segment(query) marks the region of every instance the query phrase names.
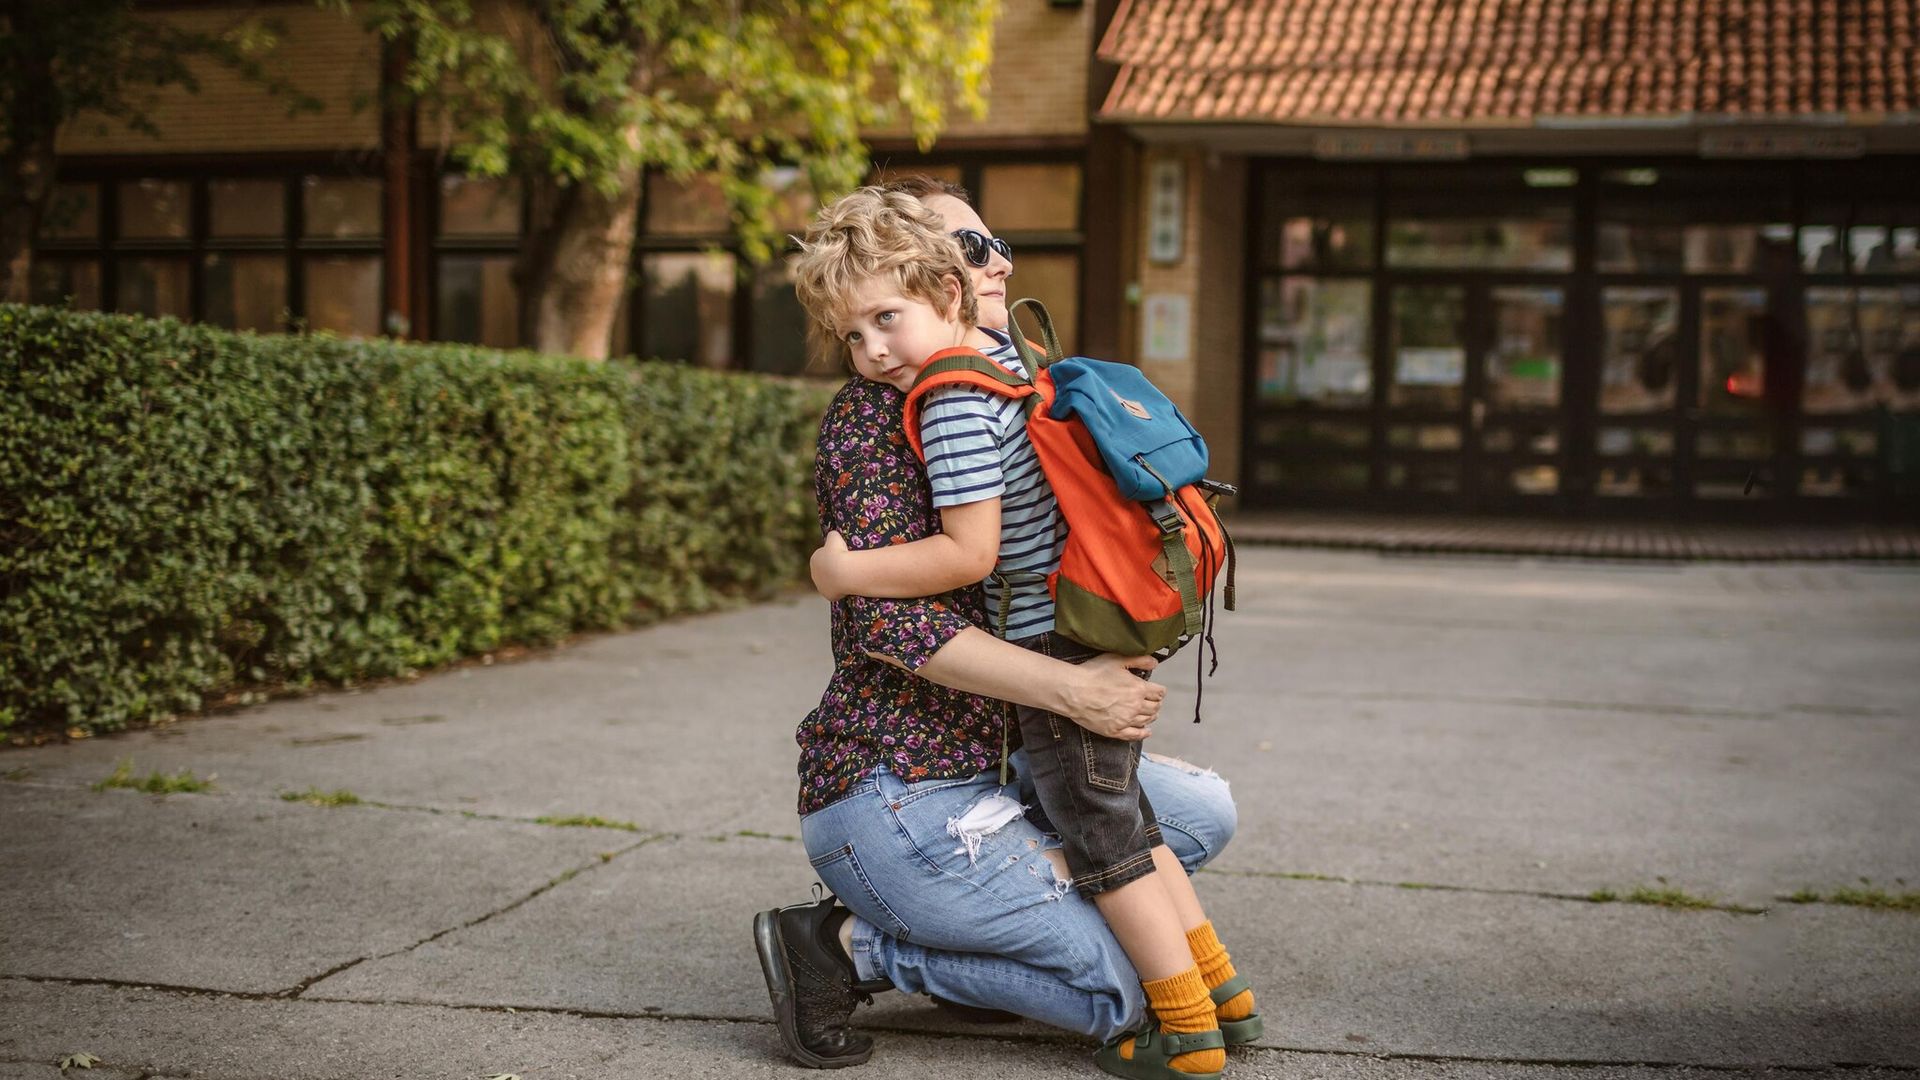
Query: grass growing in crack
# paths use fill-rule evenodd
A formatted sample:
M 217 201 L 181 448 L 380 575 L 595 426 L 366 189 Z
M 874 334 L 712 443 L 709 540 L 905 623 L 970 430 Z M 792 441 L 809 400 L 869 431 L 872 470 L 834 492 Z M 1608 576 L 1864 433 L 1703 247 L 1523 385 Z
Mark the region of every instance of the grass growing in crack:
M 738 837 L 797 842 L 799 838 L 794 836 L 782 834 L 775 834 L 745 829 L 737 831 L 734 835 Z
M 1400 882 L 1396 884 L 1398 888 L 1409 890 L 1443 890 L 1449 887 L 1434 884 L 1418 882 Z
M 1784 902 L 1796 904 L 1811 904 L 1821 902 L 1822 898 L 1821 894 L 1815 890 L 1803 888 L 1793 893 L 1779 898 Z
M 316 806 L 333 807 L 357 805 L 362 802 L 361 798 L 349 790 L 339 789 L 332 792 L 325 792 L 313 786 L 302 792 L 289 791 L 281 793 L 279 797 L 284 801 L 305 803 Z
M 1713 909 L 1720 906 L 1711 900 L 1689 894 L 1680 889 L 1669 887 L 1655 888 L 1641 885 L 1625 896 L 1626 902 L 1631 903 L 1682 909 Z
M 169 776 L 155 769 L 145 778 L 134 777 L 133 758 L 126 758 L 119 763 L 112 774 L 93 785 L 93 790 L 100 791 L 115 788 L 129 789 L 157 795 L 206 792 L 213 787 L 213 776 L 204 779 L 196 778 L 189 768 Z
M 1857 888 L 1849 886 L 1840 888 L 1824 896 L 1810 890 L 1803 890 L 1794 896 L 1809 895 L 1811 900 L 1794 900 L 1794 902 L 1809 903 L 1815 902 L 1871 909 L 1920 913 L 1920 892 L 1891 893 L 1878 888 Z
M 535 819 L 535 823 L 555 827 L 608 828 L 637 833 L 640 829 L 636 823 L 608 819 L 591 815 L 569 815 L 567 816 L 543 816 Z
M 1270 879 L 1350 884 L 1362 884 L 1348 877 L 1307 872 L 1299 872 L 1264 870 L 1223 870 L 1210 866 L 1202 866 L 1198 872 L 1202 873 L 1232 876 L 1266 878 Z
M 1583 899 L 1593 903 L 1627 903 L 1683 910 L 1710 910 L 1741 914 L 1763 914 L 1765 909 L 1721 902 L 1687 893 L 1683 890 L 1666 885 L 1663 878 L 1659 887 L 1645 886 L 1637 887 L 1623 895 L 1610 888 L 1601 888 L 1588 893 Z
M 1764 914 L 1766 909 L 1721 902 L 1687 893 L 1683 890 L 1665 886 L 1657 888 L 1643 886 L 1635 889 L 1625 897 L 1625 902 L 1685 910 L 1713 910 L 1741 914 Z

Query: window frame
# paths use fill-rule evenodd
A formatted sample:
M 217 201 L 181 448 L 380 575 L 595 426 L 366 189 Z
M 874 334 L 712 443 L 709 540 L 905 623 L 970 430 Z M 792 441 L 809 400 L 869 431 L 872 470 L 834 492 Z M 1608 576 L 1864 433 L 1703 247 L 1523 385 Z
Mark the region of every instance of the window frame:
M 382 200 L 382 223 L 373 236 L 352 238 L 310 238 L 303 236 L 304 218 L 303 180 L 308 177 L 335 179 L 380 179 L 377 159 L 336 155 L 321 157 L 171 157 L 159 159 L 61 161 L 56 184 L 92 184 L 97 198 L 98 234 L 91 240 L 35 238 L 34 257 L 93 258 L 100 270 L 100 311 L 120 312 L 119 275 L 121 261 L 157 257 L 186 258 L 189 267 L 188 310 L 183 317 L 205 323 L 207 307 L 206 257 L 210 254 L 277 254 L 286 260 L 285 321 L 269 330 L 288 332 L 305 325 L 305 257 L 312 255 L 370 255 L 380 259 L 380 295 L 385 296 L 389 262 L 385 239 L 385 204 Z M 226 238 L 211 236 L 210 183 L 219 180 L 279 180 L 283 194 L 282 236 L 266 238 Z M 189 183 L 189 235 L 180 239 L 127 239 L 120 237 L 120 184 L 144 179 L 183 181 Z M 374 337 L 386 333 L 386 326 L 372 329 Z
M 523 186 L 518 194 L 517 231 L 511 236 L 466 236 L 450 237 L 443 235 L 444 181 L 450 177 L 478 179 L 500 179 L 518 184 L 517 178 L 471 177 L 459 169 L 447 168 L 435 171 L 424 187 L 428 204 L 423 215 L 426 222 L 424 251 L 425 339 L 433 341 L 451 341 L 444 336 L 446 316 L 442 309 L 440 290 L 443 260 L 448 257 L 470 256 L 519 258 L 531 224 L 531 195 Z M 516 310 L 515 339 L 511 345 L 490 347 L 519 348 L 526 342 L 526 329 Z M 518 294 L 516 282 L 515 304 L 517 309 L 524 310 L 524 297 Z
M 1573 169 L 1573 264 L 1569 270 L 1393 268 L 1377 248 L 1372 270 L 1286 267 L 1279 251 L 1252 244 L 1247 255 L 1242 403 L 1243 459 L 1252 478 L 1266 457 L 1294 467 L 1365 462 L 1373 476 L 1362 491 L 1325 492 L 1284 482 L 1248 482 L 1249 505 L 1330 505 L 1406 509 L 1572 510 L 1596 516 L 1643 516 L 1655 512 L 1769 519 L 1890 505 L 1890 478 L 1852 479 L 1842 495 L 1823 490 L 1835 470 L 1877 470 L 1880 461 L 1849 451 L 1879 427 L 1876 407 L 1841 413 L 1810 413 L 1803 394 L 1811 352 L 1806 336 L 1808 290 L 1829 287 L 1857 290 L 1920 288 L 1920 267 L 1872 272 L 1853 269 L 1851 229 L 1920 225 L 1920 200 L 1898 185 L 1920 162 L 1909 154 L 1843 162 L 1720 162 L 1691 157 L 1611 154 L 1597 159 L 1546 155 L 1478 159 L 1468 165 Z M 1485 448 L 1462 454 L 1462 486 L 1456 496 L 1430 498 L 1390 488 L 1382 472 L 1407 454 L 1388 444 L 1384 427 L 1412 419 L 1386 404 L 1392 293 L 1397 286 L 1455 283 L 1486 292 L 1508 284 L 1550 284 L 1566 288 L 1561 328 L 1563 377 L 1557 416 L 1562 489 L 1551 497 L 1491 491 L 1476 476 L 1481 465 L 1525 456 Z M 1690 193 L 1674 219 L 1685 225 L 1717 223 L 1726 215 L 1707 203 L 1716 177 L 1749 186 L 1743 201 L 1778 203 L 1777 225 L 1787 226 L 1792 267 L 1782 266 L 1780 252 L 1756 253 L 1753 269 L 1742 272 L 1599 270 L 1599 227 L 1622 218 L 1603 207 L 1602 174 L 1631 168 L 1691 173 L 1678 182 Z M 1373 281 L 1375 373 L 1373 399 L 1365 408 L 1333 409 L 1307 402 L 1273 402 L 1258 397 L 1263 288 L 1291 277 Z M 1609 415 L 1598 410 L 1603 297 L 1613 287 L 1670 288 L 1680 304 L 1677 332 L 1684 347 L 1672 408 L 1641 414 Z M 1767 345 L 1768 377 L 1786 384 L 1768 389 L 1762 415 L 1744 419 L 1713 416 L 1700 404 L 1701 308 L 1708 293 L 1726 288 L 1767 289 L 1766 315 L 1780 327 Z M 1285 199 L 1289 172 L 1301 176 L 1353 166 L 1285 158 L 1254 160 L 1247 207 L 1249 235 L 1264 237 L 1282 220 L 1307 214 Z M 1371 419 L 1375 431 L 1366 449 L 1300 449 L 1263 440 L 1278 430 L 1344 419 L 1350 426 Z M 1660 468 L 1671 474 L 1667 494 L 1629 496 L 1601 494 L 1601 468 Z M 1385 247 L 1395 171 L 1403 181 L 1442 164 L 1383 163 L 1372 166 L 1377 245 Z M 1608 428 L 1652 429 L 1672 435 L 1669 453 L 1601 454 L 1598 432 Z M 1831 225 L 1846 256 L 1839 269 L 1809 272 L 1801 259 L 1803 230 Z M 1739 432 L 1769 435 L 1771 445 L 1763 460 L 1707 455 L 1710 448 L 1744 438 Z M 1714 493 L 1736 472 L 1742 476 L 1755 475 L 1754 498 L 1729 499 Z M 1858 208 L 1859 216 L 1837 224 L 1809 205 L 1817 200 Z M 1808 453 L 1802 442 L 1810 429 L 1834 429 L 1815 438 L 1840 448 Z M 1485 441 L 1491 424 L 1464 434 L 1463 446 Z

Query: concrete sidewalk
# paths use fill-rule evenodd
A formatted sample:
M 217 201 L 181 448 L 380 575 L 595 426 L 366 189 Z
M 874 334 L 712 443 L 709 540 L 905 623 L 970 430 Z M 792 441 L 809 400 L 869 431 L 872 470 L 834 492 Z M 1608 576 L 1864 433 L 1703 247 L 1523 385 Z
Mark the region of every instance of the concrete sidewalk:
M 1920 1078 L 1920 913 L 1781 899 L 1800 890 L 1920 890 L 1920 567 L 1897 563 L 1639 564 L 1443 558 L 1244 548 L 1239 614 L 1223 614 L 1221 674 L 1207 685 L 1205 723 L 1188 725 L 1194 671 L 1176 661 L 1161 676 L 1175 690 L 1152 748 L 1218 766 L 1235 784 L 1241 831 L 1198 887 L 1270 1019 L 1264 1043 L 1231 1059 L 1227 1076 L 1540 1080 L 1826 1073 Z M 799 597 L 384 687 L 288 701 L 136 734 L 0 753 L 0 1077 L 54 1078 L 65 1055 L 98 1055 L 93 1075 L 293 1080 L 376 1077 L 804 1077 L 781 1053 L 747 931 L 755 910 L 805 898 L 812 877 L 795 835 L 792 729 L 822 687 L 829 666 L 824 603 Z M 880 1044 L 859 1078 L 1098 1076 L 1086 1042 L 1029 1024 L 980 1032 L 892 993 L 856 1015 Z M 213 791 L 161 797 L 91 787 L 129 757 L 137 774 L 192 769 Z M 1679 891 L 1717 906 L 1694 910 L 1623 901 L 1638 889 Z M 359 804 L 320 807 L 281 795 L 350 790 Z M 578 814 L 602 819 L 592 828 L 540 823 Z

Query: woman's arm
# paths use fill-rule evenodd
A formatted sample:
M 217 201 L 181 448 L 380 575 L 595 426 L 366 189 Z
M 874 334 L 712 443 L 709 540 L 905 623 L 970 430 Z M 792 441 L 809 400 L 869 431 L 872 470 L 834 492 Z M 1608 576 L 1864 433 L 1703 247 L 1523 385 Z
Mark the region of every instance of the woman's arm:
M 1102 656 L 1076 666 L 1009 644 L 974 626 L 940 598 L 889 600 L 854 595 L 843 601 L 838 624 L 852 630 L 851 649 L 953 688 L 1056 711 L 1095 731 L 1120 738 L 1143 739 L 1167 691 L 1130 673 L 1127 668 L 1152 669 L 1152 659 Z M 896 390 L 855 378 L 843 387 L 823 420 L 816 459 L 816 492 L 825 528 L 843 533 L 849 547 L 862 550 L 922 539 L 937 531 L 923 469 L 899 436 L 901 394 Z
M 1000 499 L 996 497 L 941 510 L 942 531 L 918 540 L 851 552 L 837 532 L 830 531 L 810 561 L 810 572 L 818 592 L 831 601 L 849 595 L 902 599 L 936 595 L 981 582 L 997 563 L 1000 534 Z
M 1122 657 L 1108 653 L 1076 666 L 1006 642 L 981 629 L 968 627 L 946 641 L 914 673 L 953 689 L 1045 709 L 1063 715 L 1097 734 L 1125 740 L 1146 739 L 1163 703 L 1167 688 L 1139 677 L 1134 671 L 1151 671 L 1157 664 L 1150 656 Z M 874 652 L 874 658 L 906 668 L 899 660 Z

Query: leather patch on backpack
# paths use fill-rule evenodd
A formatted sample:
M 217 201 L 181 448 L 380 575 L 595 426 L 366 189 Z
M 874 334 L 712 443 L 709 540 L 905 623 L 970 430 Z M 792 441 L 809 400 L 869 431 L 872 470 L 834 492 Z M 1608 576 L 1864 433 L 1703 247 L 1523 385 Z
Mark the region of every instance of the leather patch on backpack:
M 1127 412 L 1141 420 L 1152 420 L 1151 416 L 1144 406 L 1138 401 L 1127 399 L 1122 396 L 1116 391 L 1109 390 L 1111 394 Z

